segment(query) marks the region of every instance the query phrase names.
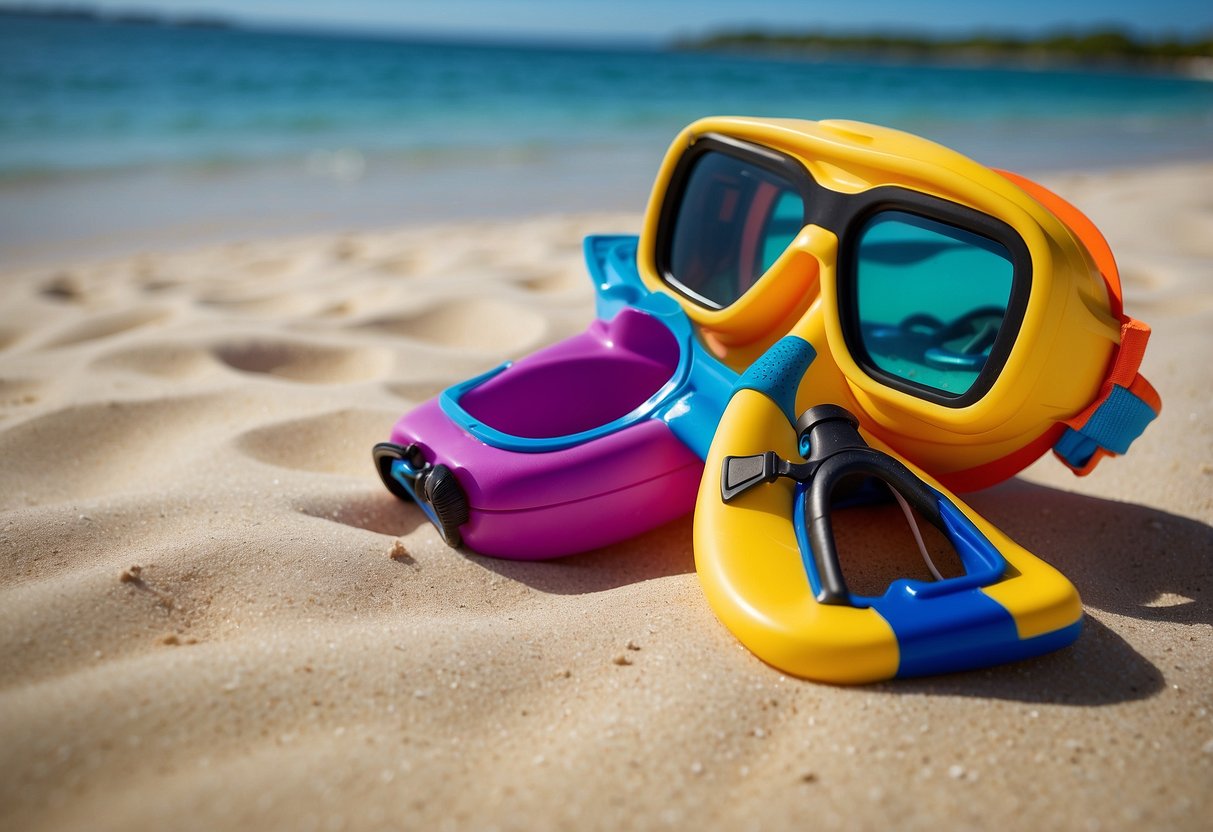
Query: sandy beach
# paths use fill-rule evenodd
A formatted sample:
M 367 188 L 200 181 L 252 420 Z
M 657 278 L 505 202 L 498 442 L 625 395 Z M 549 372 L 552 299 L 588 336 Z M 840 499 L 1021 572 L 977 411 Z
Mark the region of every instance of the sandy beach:
M 1128 311 L 1155 328 L 1143 371 L 1163 395 L 1164 412 L 1127 455 L 1078 480 L 1051 457 L 970 502 L 1012 537 L 1071 577 L 1086 604 L 1086 628 L 1073 648 L 992 670 L 849 689 L 791 679 L 751 656 L 710 613 L 695 577 L 689 517 L 615 547 L 542 564 L 499 561 L 448 548 L 418 509 L 391 498 L 372 469 L 370 451 L 402 413 L 450 384 L 584 329 L 594 308 L 580 250 L 584 234 L 636 232 L 639 214 L 585 214 L 259 240 L 57 262 L 49 249 L 36 266 L 0 265 L 0 802 L 0 829 L 838 829 L 1207 830 L 1213 814 L 1213 528 L 1213 163 L 1047 176 L 1043 182 L 1087 211 L 1108 237 L 1121 265 Z

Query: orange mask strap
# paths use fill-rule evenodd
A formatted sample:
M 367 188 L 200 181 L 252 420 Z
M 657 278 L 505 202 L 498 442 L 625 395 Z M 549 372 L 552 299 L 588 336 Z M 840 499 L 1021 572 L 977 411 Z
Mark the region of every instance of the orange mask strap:
M 1023 190 L 1056 215 L 1079 239 L 1093 259 L 1108 289 L 1111 311 L 1121 323 L 1121 339 L 1097 397 L 1086 409 L 1062 423 L 1065 427 L 1053 446 L 1054 453 L 1079 476 L 1087 474 L 1104 458 L 1125 453 L 1131 443 L 1161 411 L 1160 396 L 1139 371 L 1150 332 L 1147 325 L 1124 314 L 1122 288 L 1117 267 L 1108 243 L 1090 219 L 1073 205 L 1037 183 L 1016 174 L 1000 170 L 998 172 Z

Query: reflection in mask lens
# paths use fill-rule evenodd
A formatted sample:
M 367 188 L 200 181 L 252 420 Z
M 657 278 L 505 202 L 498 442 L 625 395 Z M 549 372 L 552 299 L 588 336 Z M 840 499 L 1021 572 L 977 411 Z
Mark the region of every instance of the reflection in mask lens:
M 1002 326 L 1011 293 L 1014 268 L 1010 254 L 1004 246 L 988 238 L 954 226 L 901 211 L 888 210 L 873 215 L 861 228 L 856 249 L 856 296 L 861 339 L 870 362 L 881 372 L 950 396 L 960 396 L 970 389 L 983 369 Z
M 701 154 L 691 170 L 682 197 L 670 243 L 668 279 L 687 294 L 713 308 L 727 307 L 743 295 L 769 268 L 795 238 L 804 224 L 805 207 L 801 195 L 791 184 L 769 170 L 718 152 Z

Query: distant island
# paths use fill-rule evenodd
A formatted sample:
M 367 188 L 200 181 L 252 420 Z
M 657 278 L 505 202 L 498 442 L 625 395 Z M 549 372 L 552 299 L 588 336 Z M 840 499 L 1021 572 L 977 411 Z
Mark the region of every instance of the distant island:
M 727 31 L 675 41 L 671 46 L 676 50 L 789 55 L 809 57 L 849 55 L 881 59 L 996 64 L 1033 65 L 1077 64 L 1166 70 L 1213 78 L 1213 31 L 1201 39 L 1185 40 L 1175 39 L 1147 40 L 1120 29 L 1101 29 L 1083 32 L 1061 31 L 1033 38 L 1004 34 L 979 34 L 951 37 L 909 34 L 741 31 Z
M 1047 66 L 1076 66 L 1170 72 L 1213 81 L 1213 29 L 1197 38 L 1148 39 L 1122 29 L 1104 28 L 1084 31 L 1057 31 L 1034 37 L 994 33 L 980 33 L 961 36 L 936 36 L 925 33 L 787 31 L 782 32 L 754 29 L 718 32 L 674 40 L 663 47 L 677 51 L 718 52 L 733 54 L 774 55 L 808 59 L 848 57 L 881 61 L 972 65 Z M 39 5 L 0 1 L 0 20 L 15 18 L 74 21 L 97 24 L 210 29 L 239 29 L 249 25 L 237 19 L 205 14 L 164 14 L 135 8 L 110 11 L 83 4 Z
M 108 12 L 82 5 L 45 6 L 25 5 L 0 5 L 0 18 L 11 17 L 76 21 L 111 24 L 217 29 L 230 29 L 234 25 L 231 21 L 217 16 L 201 15 L 189 15 L 171 16 L 137 10 Z

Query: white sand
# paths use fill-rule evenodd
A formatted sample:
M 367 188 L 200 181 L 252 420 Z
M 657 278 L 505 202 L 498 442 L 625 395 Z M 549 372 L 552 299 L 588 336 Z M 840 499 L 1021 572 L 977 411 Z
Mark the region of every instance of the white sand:
M 368 453 L 401 413 L 451 383 L 580 330 L 592 317 L 592 293 L 580 259 L 584 233 L 635 231 L 637 216 L 588 216 L 254 243 L 8 273 L 0 278 L 0 827 L 4 829 L 500 829 L 589 828 L 1208 829 L 1213 813 L 1213 444 L 1209 402 L 1213 374 L 1213 164 L 1138 172 L 1054 177 L 1047 182 L 1088 211 L 1109 237 L 1124 272 L 1128 310 L 1156 328 L 1144 369 L 1164 396 L 1164 413 L 1129 455 L 1078 481 L 1050 458 L 972 503 L 1076 582 L 1087 606 L 1087 627 L 1076 646 L 1038 660 L 967 674 L 844 690 L 788 678 L 755 659 L 711 616 L 694 575 L 689 518 L 613 548 L 546 564 L 505 563 L 446 548 L 418 510 L 391 499 L 373 472 Z

